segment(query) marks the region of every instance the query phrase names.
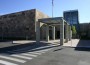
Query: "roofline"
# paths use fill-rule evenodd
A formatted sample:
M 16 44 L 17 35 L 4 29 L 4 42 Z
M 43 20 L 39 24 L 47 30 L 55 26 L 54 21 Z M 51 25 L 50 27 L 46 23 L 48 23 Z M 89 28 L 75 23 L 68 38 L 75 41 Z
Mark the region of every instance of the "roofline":
M 78 9 L 74 10 L 70 10 L 64 11 L 64 13 L 71 12 L 73 12 L 77 11 L 78 13 Z
M 43 12 L 37 9 L 35 9 L 36 11 L 41 13 L 49 17 L 50 17 L 50 16 Z
M 62 17 L 55 17 L 53 18 L 45 18 L 39 19 L 40 21 L 45 20 L 53 20 L 56 19 L 54 20 L 59 19 L 65 19 Z
M 28 11 L 37 10 L 35 9 L 28 9 L 30 10 L 26 10 L 14 12 L 8 13 L 1 15 L 0 16 L 3 16 L 13 14 L 24 12 Z

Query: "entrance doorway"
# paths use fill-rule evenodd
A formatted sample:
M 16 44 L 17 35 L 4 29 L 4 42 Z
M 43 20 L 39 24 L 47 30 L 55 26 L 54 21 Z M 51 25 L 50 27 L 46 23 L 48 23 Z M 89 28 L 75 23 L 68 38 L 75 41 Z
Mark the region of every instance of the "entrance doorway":
M 52 37 L 52 30 L 49 30 L 49 38 L 51 41 Z
M 56 39 L 60 39 L 60 31 L 57 31 Z

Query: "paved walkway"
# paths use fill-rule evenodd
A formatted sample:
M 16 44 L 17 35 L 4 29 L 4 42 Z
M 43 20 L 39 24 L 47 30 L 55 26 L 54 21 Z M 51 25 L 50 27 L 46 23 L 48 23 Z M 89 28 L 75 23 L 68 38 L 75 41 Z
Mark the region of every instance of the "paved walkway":
M 64 46 L 74 47 L 78 47 L 77 46 L 80 40 L 78 39 L 73 39 L 67 43 L 64 43 L 63 47 Z
M 63 43 L 65 44 L 62 46 L 73 47 L 89 47 L 90 49 L 90 40 L 83 40 L 77 39 L 73 39 L 67 43 Z M 36 41 L 26 40 L 19 40 L 15 41 L 10 41 L 0 42 L 0 48 L 12 46 L 24 44 L 31 44 L 36 43 Z M 49 44 L 47 43 L 51 44 L 60 45 L 60 40 L 58 39 L 56 40 L 50 40 L 49 42 L 43 41 L 40 42 L 42 43 L 44 43 Z
M 90 40 L 83 40 L 77 39 L 73 39 L 67 43 L 63 43 L 65 44 L 62 46 L 66 46 L 75 47 L 83 47 L 90 48 Z
M 73 39 L 67 43 L 63 43 L 65 44 L 62 46 L 71 47 L 83 47 L 90 48 L 90 40 L 83 40 L 77 39 Z M 60 44 L 60 40 L 53 40 L 55 41 L 51 40 L 50 39 L 49 43 L 56 44 Z

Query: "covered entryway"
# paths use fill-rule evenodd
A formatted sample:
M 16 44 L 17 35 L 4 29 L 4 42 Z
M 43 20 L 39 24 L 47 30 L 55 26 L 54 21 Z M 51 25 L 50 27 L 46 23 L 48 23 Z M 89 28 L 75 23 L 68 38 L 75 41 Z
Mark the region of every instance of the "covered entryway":
M 40 41 L 40 24 L 42 23 L 46 24 L 46 41 L 49 41 L 49 26 L 52 26 L 52 37 L 54 41 L 55 39 L 55 26 L 60 25 L 60 45 L 63 45 L 64 43 L 64 37 L 65 35 L 65 42 L 68 42 L 68 40 L 71 40 L 71 35 L 72 37 L 71 32 L 71 26 L 62 18 L 64 17 L 57 17 L 53 18 L 49 18 L 39 19 L 36 25 L 37 26 L 36 31 L 36 42 L 39 43 Z M 64 29 L 65 27 L 65 31 Z M 64 33 L 65 33 L 66 34 L 64 34 Z

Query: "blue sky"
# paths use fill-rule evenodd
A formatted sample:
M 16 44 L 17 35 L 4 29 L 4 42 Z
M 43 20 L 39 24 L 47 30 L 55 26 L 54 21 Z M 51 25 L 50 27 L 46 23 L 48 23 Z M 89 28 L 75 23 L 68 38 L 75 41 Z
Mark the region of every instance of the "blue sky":
M 36 8 L 37 9 L 50 16 L 52 16 L 52 9 L 51 5 L 52 1 L 51 3 L 52 0 L 0 0 L 0 15 L 9 14 L 10 13 L 22 11 Z M 79 19 L 80 23 L 83 23 L 90 22 L 90 0 L 54 0 L 54 17 L 58 17 L 63 16 L 63 11 L 77 9 L 79 10 L 79 17 L 80 21 Z

